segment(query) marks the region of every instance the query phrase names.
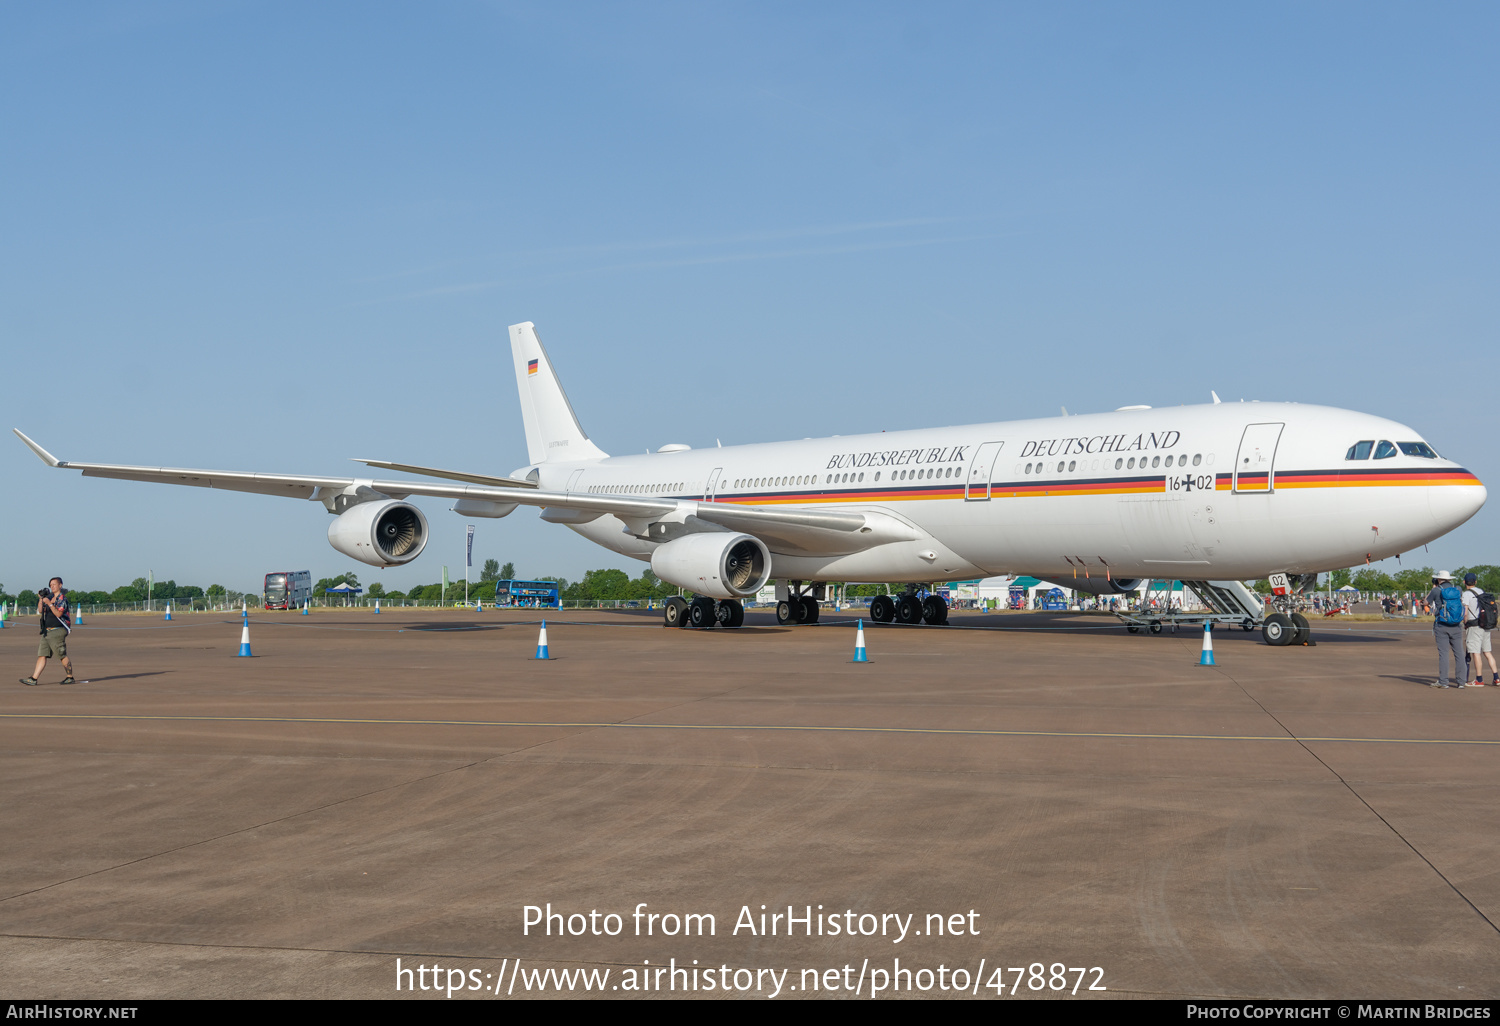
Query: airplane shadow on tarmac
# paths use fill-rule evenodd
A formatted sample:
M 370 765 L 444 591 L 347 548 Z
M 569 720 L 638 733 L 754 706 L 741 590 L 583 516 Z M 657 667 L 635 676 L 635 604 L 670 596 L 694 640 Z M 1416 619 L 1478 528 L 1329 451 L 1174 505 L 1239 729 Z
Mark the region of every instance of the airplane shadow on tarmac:
M 440 623 L 419 622 L 403 625 L 402 630 L 417 632 L 480 631 L 496 631 L 504 629 L 506 625 L 501 624 L 457 621 L 444 621 Z

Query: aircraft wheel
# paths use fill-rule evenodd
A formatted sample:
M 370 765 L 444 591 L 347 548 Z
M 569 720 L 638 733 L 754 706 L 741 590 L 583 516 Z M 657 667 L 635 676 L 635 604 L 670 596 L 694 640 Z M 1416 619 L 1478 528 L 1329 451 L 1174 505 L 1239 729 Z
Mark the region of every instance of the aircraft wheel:
M 695 598 L 688 607 L 687 622 L 694 628 L 705 628 L 712 627 L 716 621 L 714 600 L 700 596 Z
M 1291 620 L 1285 615 L 1280 613 L 1274 613 L 1266 617 L 1262 627 L 1263 638 L 1268 645 L 1280 647 L 1289 644 L 1296 632 Z
M 903 624 L 916 624 L 920 622 L 922 617 L 922 603 L 913 595 L 906 594 L 899 597 L 896 602 L 895 613 L 896 621 Z
M 1139 633 L 1141 628 L 1137 625 L 1127 625 L 1127 629 L 1129 633 L 1135 634 Z
M 873 598 L 869 606 L 871 619 L 876 622 L 885 623 L 893 622 L 895 615 L 895 604 L 891 597 L 886 595 L 880 595 Z
M 786 625 L 795 622 L 795 612 L 793 604 L 791 600 L 783 600 L 778 602 L 776 611 L 777 623 L 780 625 Z
M 948 606 L 940 596 L 930 595 L 922 602 L 922 617 L 925 623 L 932 625 L 942 625 L 947 623 Z
M 1294 635 L 1289 644 L 1300 645 L 1310 640 L 1310 623 L 1304 615 L 1299 613 L 1294 613 L 1289 616 L 1294 629 Z
M 664 605 L 663 612 L 665 626 L 670 628 L 683 627 L 686 623 L 688 608 L 687 602 L 679 596 L 674 596 L 667 599 Z
M 798 619 L 798 623 L 809 624 L 814 624 L 818 622 L 820 610 L 820 606 L 816 599 L 811 596 L 801 596 L 801 614 Z
M 1153 623 L 1149 625 L 1149 632 L 1154 635 L 1160 635 L 1163 631 L 1163 626 L 1159 623 Z
M 1249 632 L 1254 630 L 1254 623 L 1248 621 L 1240 624 L 1242 631 Z
M 720 601 L 716 608 L 717 621 L 721 627 L 737 627 L 742 626 L 744 619 L 744 608 L 740 602 L 733 600 Z

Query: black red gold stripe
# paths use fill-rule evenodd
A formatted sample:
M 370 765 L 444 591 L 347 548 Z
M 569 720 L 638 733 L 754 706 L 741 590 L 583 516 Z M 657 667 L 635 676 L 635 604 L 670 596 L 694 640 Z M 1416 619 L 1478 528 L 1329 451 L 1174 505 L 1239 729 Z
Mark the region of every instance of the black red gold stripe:
M 1270 481 L 1267 474 L 1241 475 L 1239 492 L 1253 492 L 1293 488 L 1481 485 L 1480 481 L 1467 469 L 1437 470 L 1394 468 L 1390 470 L 1338 470 L 1278 471 Z M 849 488 L 805 487 L 774 491 L 738 492 L 714 497 L 716 502 L 760 506 L 791 504 L 870 503 L 908 501 L 963 500 L 966 496 L 965 485 L 955 482 L 929 485 L 893 485 Z M 1164 493 L 1168 489 L 1166 476 L 1131 477 L 1060 480 L 1001 481 L 991 484 L 992 499 L 1035 497 Z M 1214 475 L 1214 491 L 1230 491 L 1233 487 L 1233 473 L 1222 472 Z
M 1357 470 L 1289 471 L 1275 473 L 1276 488 L 1303 487 L 1364 487 L 1478 485 L 1482 483 L 1467 469 L 1446 469 L 1398 468 L 1376 470 L 1362 468 Z

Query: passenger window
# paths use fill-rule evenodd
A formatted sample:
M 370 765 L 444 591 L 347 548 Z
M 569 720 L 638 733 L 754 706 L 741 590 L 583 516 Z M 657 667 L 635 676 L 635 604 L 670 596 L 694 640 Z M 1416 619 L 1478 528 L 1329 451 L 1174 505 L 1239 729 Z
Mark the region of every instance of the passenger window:
M 1127 469 L 1134 469 L 1136 460 L 1133 456 L 1128 460 Z
M 1118 470 L 1122 468 L 1123 464 L 1123 458 L 1117 458 L 1115 465 L 1115 469 Z
M 1160 465 L 1160 457 L 1154 457 L 1152 461 L 1152 466 L 1156 467 Z
M 1193 465 L 1196 466 L 1200 465 L 1202 460 L 1202 454 L 1195 454 L 1192 461 Z
M 1068 468 L 1070 472 L 1074 470 L 1076 465 L 1076 461 L 1069 461 Z
M 1345 460 L 1365 460 L 1370 458 L 1371 451 L 1374 444 L 1373 440 L 1366 440 L 1355 443 L 1346 453 Z
M 1383 459 L 1392 457 L 1396 455 L 1398 451 L 1394 445 L 1390 442 L 1385 440 L 1381 440 L 1375 449 L 1374 459 Z

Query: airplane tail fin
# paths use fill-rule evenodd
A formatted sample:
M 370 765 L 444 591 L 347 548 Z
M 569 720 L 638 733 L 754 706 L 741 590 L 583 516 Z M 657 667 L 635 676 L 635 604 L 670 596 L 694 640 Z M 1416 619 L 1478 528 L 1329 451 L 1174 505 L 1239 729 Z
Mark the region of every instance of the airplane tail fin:
M 559 462 L 603 458 L 608 455 L 595 446 L 581 427 L 532 323 L 525 322 L 509 327 L 514 362 L 528 450 L 528 459 L 530 463 Z

